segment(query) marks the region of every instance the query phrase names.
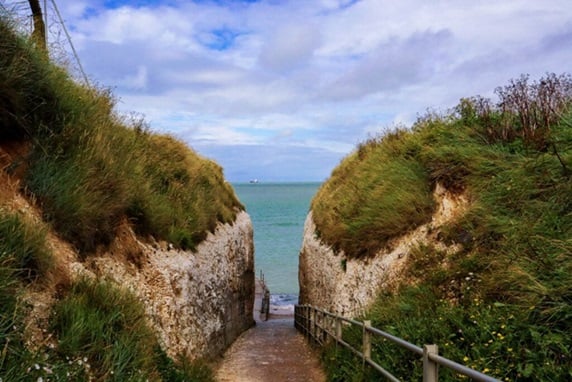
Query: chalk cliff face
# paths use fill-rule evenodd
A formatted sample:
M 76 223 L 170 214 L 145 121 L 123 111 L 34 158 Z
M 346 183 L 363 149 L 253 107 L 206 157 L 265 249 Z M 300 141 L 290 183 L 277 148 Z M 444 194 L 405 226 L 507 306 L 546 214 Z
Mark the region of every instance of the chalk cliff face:
M 171 356 L 186 354 L 189 358 L 211 357 L 220 353 L 234 341 L 239 334 L 253 325 L 254 275 L 253 233 L 250 217 L 241 211 L 233 225 L 221 225 L 200 244 L 195 252 L 189 252 L 171 249 L 166 244 L 152 246 L 140 242 L 129 228 L 123 229 L 115 243 L 111 247 L 109 253 L 94 257 L 84 264 L 77 263 L 71 264 L 76 273 L 86 272 L 111 280 L 129 289 L 144 302 L 147 315 L 152 327 L 157 333 L 164 350 Z M 126 256 L 140 259 L 136 261 L 126 261 Z
M 23 298 L 31 308 L 25 327 L 25 335 L 31 348 L 50 342 L 54 338 L 46 337 L 49 332 L 51 308 L 59 294 L 57 285 L 69 285 L 69 281 L 82 277 L 87 277 L 110 281 L 133 292 L 143 302 L 150 326 L 156 333 L 160 343 L 167 354 L 173 357 L 184 354 L 190 359 L 214 357 L 222 352 L 245 330 L 254 325 L 253 310 L 255 288 L 253 231 L 250 218 L 246 212 L 239 212 L 233 224 L 219 224 L 194 251 L 184 251 L 173 249 L 168 243 L 144 242 L 136 236 L 127 221 L 122 224 L 113 243 L 108 247 L 82 258 L 70 244 L 64 241 L 52 230 L 46 229 L 46 243 L 53 254 L 57 276 L 51 276 L 35 287 L 26 289 Z M 19 182 L 0 171 L 0 206 L 8 211 L 17 213 L 27 220 L 40 224 L 42 220 L 41 211 L 33 205 L 19 192 Z
M 372 257 L 364 259 L 347 258 L 343 251 L 337 254 L 317 237 L 311 211 L 306 219 L 302 246 L 299 262 L 300 303 L 313 305 L 347 317 L 355 317 L 363 314 L 383 289 L 391 287 L 392 282 L 398 277 L 406 261 L 409 251 L 418 244 L 429 242 L 445 250 L 455 251 L 459 248 L 447 247 L 437 241 L 437 232 L 439 227 L 457 216 L 464 211 L 467 201 L 465 196 L 451 194 L 438 184 L 433 195 L 439 204 L 431 222 L 423 225 L 411 232 L 390 242 L 387 250 L 382 250 Z

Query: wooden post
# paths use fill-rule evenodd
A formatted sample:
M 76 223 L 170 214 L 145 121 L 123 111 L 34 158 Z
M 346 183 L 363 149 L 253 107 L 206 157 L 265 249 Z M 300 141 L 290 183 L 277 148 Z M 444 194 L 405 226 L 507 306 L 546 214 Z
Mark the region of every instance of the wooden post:
M 28 0 L 30 8 L 32 12 L 34 28 L 32 34 L 32 38 L 36 44 L 39 50 L 43 53 L 47 53 L 46 32 L 46 25 L 45 25 L 39 0 Z
M 313 306 L 312 305 L 310 313 L 311 327 L 311 338 L 314 342 L 316 339 L 316 312 Z
M 364 324 L 363 329 L 363 337 L 362 335 L 363 341 L 362 347 L 363 357 L 363 365 L 365 368 L 365 364 L 366 360 L 370 360 L 371 358 L 371 333 L 367 329 L 371 327 L 371 322 L 370 320 L 366 320 L 362 323 Z
M 438 354 L 438 349 L 437 345 L 424 345 L 423 350 L 423 382 L 438 382 L 438 364 L 429 359 L 429 354 Z
M 335 333 L 336 349 L 337 351 L 338 344 L 342 339 L 342 321 L 340 317 L 336 315 L 335 320 Z
M 309 305 L 306 309 L 306 333 L 309 341 L 310 339 L 311 341 L 311 308 Z
M 307 339 L 308 335 L 308 307 L 306 306 L 304 306 L 303 311 L 303 318 L 304 330 L 304 334 L 306 337 Z

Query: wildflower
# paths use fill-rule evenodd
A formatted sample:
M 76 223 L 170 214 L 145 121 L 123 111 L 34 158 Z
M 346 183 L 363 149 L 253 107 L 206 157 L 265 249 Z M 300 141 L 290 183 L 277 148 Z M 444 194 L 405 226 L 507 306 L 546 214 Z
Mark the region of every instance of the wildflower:
M 508 348 L 508 350 L 507 348 L 508 352 L 512 352 L 513 350 L 513 348 Z
M 483 373 L 488 373 L 490 370 L 491 369 L 485 368 L 483 371 Z
M 464 362 L 467 362 L 469 359 L 469 357 L 465 356 L 463 359 Z
M 37 370 L 41 369 L 39 368 L 41 367 L 37 364 L 34 364 L 34 368 Z

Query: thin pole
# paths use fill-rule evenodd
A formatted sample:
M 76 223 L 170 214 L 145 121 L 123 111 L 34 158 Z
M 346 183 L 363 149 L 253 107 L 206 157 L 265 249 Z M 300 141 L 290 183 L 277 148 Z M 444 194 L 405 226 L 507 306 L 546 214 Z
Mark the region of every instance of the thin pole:
M 87 85 L 89 85 L 89 81 L 82 66 L 78 55 L 76 51 L 70 36 L 65 25 L 58 8 L 55 2 L 55 0 L 51 0 L 52 3 L 55 11 L 60 22 L 62 26 L 77 63 L 84 80 Z

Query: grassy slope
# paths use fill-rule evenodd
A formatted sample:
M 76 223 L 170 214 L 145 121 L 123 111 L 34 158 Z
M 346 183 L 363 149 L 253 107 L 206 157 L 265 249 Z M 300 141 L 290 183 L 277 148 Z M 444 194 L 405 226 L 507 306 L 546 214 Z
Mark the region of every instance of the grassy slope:
M 127 217 L 139 232 L 170 241 L 179 247 L 192 248 L 203 239 L 206 232 L 215 228 L 217 222 L 232 222 L 238 209 L 242 208 L 230 186 L 224 181 L 221 167 L 201 157 L 173 138 L 150 133 L 142 121 L 129 122 L 122 119 L 113 112 L 113 100 L 108 91 L 78 85 L 68 77 L 66 72 L 48 63 L 24 41 L 14 35 L 4 21 L 0 26 L 0 127 L 3 140 L 33 141 L 26 179 L 26 186 L 42 206 L 46 217 L 63 236 L 85 252 L 93 250 L 98 244 L 109 244 L 121 219 Z
M 398 290 L 381 295 L 367 314 L 374 324 L 416 344 L 436 343 L 445 356 L 505 380 L 565 380 L 572 377 L 572 185 L 572 113 L 561 114 L 570 103 L 570 83 L 560 77 L 564 101 L 546 125 L 538 122 L 534 133 L 519 109 L 480 108 L 481 99 L 463 100 L 454 114 L 442 117 L 431 116 L 418 122 L 409 132 L 399 132 L 365 144 L 343 162 L 313 201 L 315 219 L 322 239 L 354 256 L 362 256 L 379 248 L 387 238 L 428 219 L 430 201 L 410 212 L 410 200 L 423 201 L 437 180 L 454 190 L 465 190 L 473 201 L 465 216 L 441 230 L 442 241 L 463 243 L 463 251 L 450 256 L 430 246 L 418 247 L 410 256 Z M 384 355 L 377 361 L 406 380 L 420 378 L 419 362 L 405 352 L 384 342 L 374 344 L 374 353 Z M 360 367 L 354 368 L 350 354 L 329 350 L 325 356 L 332 380 L 377 380 L 373 373 L 361 374 Z M 416 179 L 427 182 L 416 189 L 409 187 L 411 170 L 404 171 L 405 181 L 389 169 L 406 161 L 414 162 L 409 168 L 419 168 Z M 538 83 L 528 84 L 525 77 L 498 91 L 515 92 L 515 86 L 525 84 L 531 100 L 535 102 L 539 99 Z M 367 226 L 367 230 L 354 229 L 356 222 L 376 222 Z M 394 223 L 393 211 L 408 214 Z M 361 338 L 359 333 L 346 333 L 357 342 Z M 539 105 L 534 118 L 541 120 L 542 111 Z M 380 187 L 391 196 L 374 192 Z M 442 370 L 445 379 L 456 379 Z M 381 239 L 376 242 L 369 238 L 377 235 Z
M 113 99 L 108 91 L 76 84 L 64 70 L 51 64 L 26 41 L 14 33 L 7 20 L 0 18 L 0 145 L 31 146 L 29 155 L 5 170 L 23 178 L 23 187 L 31 199 L 37 201 L 44 214 L 44 219 L 64 238 L 73 243 L 83 256 L 89 256 L 98 246 L 110 243 L 119 224 L 127 219 L 139 233 L 168 241 L 182 248 L 192 248 L 221 222 L 232 223 L 238 211 L 243 209 L 230 185 L 224 181 L 222 170 L 217 164 L 201 157 L 172 137 L 150 133 L 142 121 L 125 121 L 113 112 Z M 0 380 L 85 379 L 90 376 L 103 380 L 211 380 L 209 368 L 189 363 L 183 358 L 174 361 L 163 353 L 143 316 L 143 307 L 127 292 L 105 282 L 77 281 L 63 291 L 52 313 L 52 333 L 57 341 L 55 347 L 41 347 L 37 354 L 26 345 L 23 330 L 27 308 L 19 298 L 23 290 L 43 277 L 48 279 L 53 260 L 45 241 L 46 224 L 26 220 L 21 214 L 10 212 L 0 206 Z

